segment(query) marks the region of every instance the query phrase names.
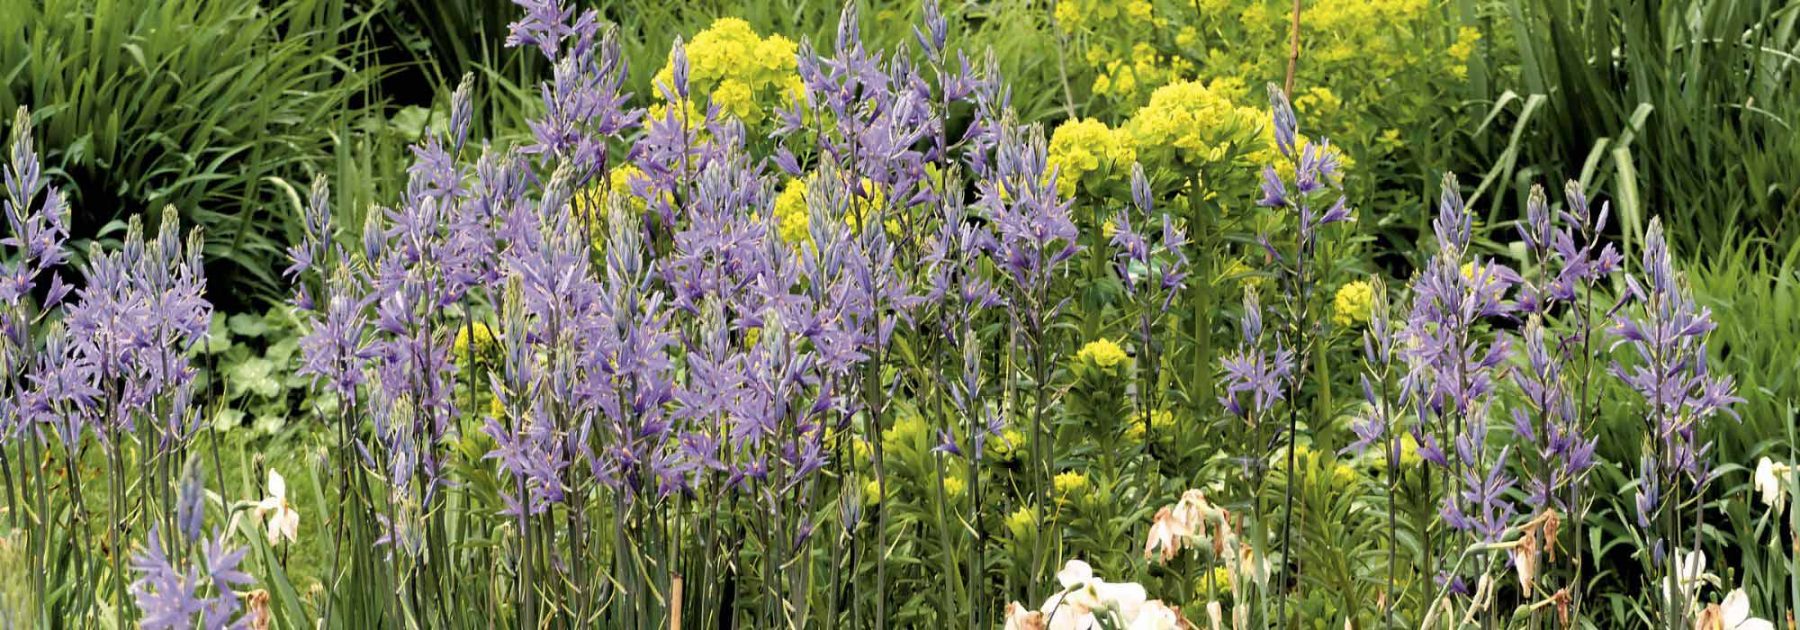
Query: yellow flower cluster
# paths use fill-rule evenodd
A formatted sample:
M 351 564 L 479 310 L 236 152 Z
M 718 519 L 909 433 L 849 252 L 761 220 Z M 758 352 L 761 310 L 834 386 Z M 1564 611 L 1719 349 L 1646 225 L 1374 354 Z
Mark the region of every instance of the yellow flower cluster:
M 1159 409 L 1150 413 L 1150 428 L 1158 438 L 1159 441 L 1170 436 L 1175 428 L 1175 421 L 1173 413 L 1166 409 Z M 1127 421 L 1126 437 L 1133 442 L 1141 442 L 1145 434 L 1145 427 L 1141 416 L 1135 415 Z
M 1474 50 L 1475 43 L 1481 38 L 1480 31 L 1474 27 L 1464 26 L 1459 29 L 1455 40 L 1446 51 L 1449 62 L 1448 71 L 1452 76 L 1461 79 L 1467 77 L 1467 62 Z
M 1198 81 L 1181 81 L 1157 88 L 1151 95 L 1148 103 L 1134 114 L 1126 125 L 1143 160 L 1158 164 L 1194 166 L 1226 160 L 1232 150 L 1248 148 L 1262 128 L 1265 116 L 1259 109 L 1235 104 L 1245 98 L 1247 90 L 1236 80 L 1218 80 L 1209 84 Z
M 986 444 L 987 449 L 999 462 L 1010 462 L 1017 461 L 1026 448 L 1025 436 L 1017 430 L 1009 427 L 1004 429 L 998 437 L 989 440 Z
M 1037 525 L 1037 519 L 1036 510 L 1029 506 L 1021 506 L 1006 517 L 1004 524 L 1007 529 L 1012 535 L 1013 541 L 1025 538 L 1036 531 Z
M 1074 471 L 1067 471 L 1057 474 L 1053 479 L 1053 486 L 1058 499 L 1066 498 L 1086 491 L 1090 482 L 1084 474 Z
M 1100 339 L 1086 344 L 1078 352 L 1076 357 L 1078 361 L 1102 368 L 1111 368 L 1118 365 L 1126 360 L 1127 356 L 1118 344 L 1108 339 Z
M 1294 450 L 1296 465 L 1303 470 L 1316 466 L 1329 466 L 1330 477 L 1329 481 L 1333 489 L 1346 489 L 1360 481 L 1361 474 L 1356 468 L 1342 461 L 1333 462 L 1330 458 L 1305 445 L 1298 445 Z M 1279 466 L 1285 468 L 1286 464 L 1284 457 Z
M 774 201 L 774 211 L 780 236 L 788 243 L 811 243 L 810 224 L 811 213 L 806 201 L 809 187 L 817 176 L 816 172 L 804 178 L 788 179 Z M 855 231 L 860 232 L 860 227 L 857 223 L 860 214 L 866 215 L 881 212 L 885 204 L 885 193 L 874 181 L 864 178 L 860 181 L 864 193 L 854 200 L 853 212 L 846 214 L 843 221 Z M 899 234 L 900 226 L 897 220 L 889 218 L 883 224 L 889 236 Z
M 1148 0 L 1061 0 L 1055 3 L 1054 15 L 1058 26 L 1066 34 L 1100 28 L 1108 28 L 1122 23 L 1129 26 L 1144 26 L 1150 24 L 1153 16 L 1153 4 Z
M 1231 580 L 1230 571 L 1226 566 L 1220 565 L 1207 572 L 1196 577 L 1194 589 L 1197 594 L 1222 594 L 1228 592 L 1231 587 Z
M 764 39 L 744 19 L 725 17 L 717 20 L 685 44 L 689 65 L 689 91 L 693 94 L 706 94 L 723 113 L 749 123 L 756 123 L 764 118 L 777 99 L 792 99 L 802 92 L 796 71 L 798 45 L 793 41 L 775 33 Z M 672 85 L 673 65 L 667 62 L 654 78 L 657 85 Z
M 797 243 L 809 241 L 810 212 L 805 202 L 807 182 L 803 179 L 795 178 L 788 180 L 774 201 L 774 211 L 780 235 L 786 242 Z
M 952 500 L 959 499 L 962 495 L 966 493 L 966 483 L 961 477 L 953 475 L 948 475 L 943 480 L 943 486 L 946 497 Z
M 1188 59 L 1163 54 L 1142 38 L 1166 26 L 1168 21 L 1157 16 L 1151 0 L 1059 0 L 1054 13 L 1058 29 L 1076 43 L 1082 59 L 1097 73 L 1092 84 L 1092 93 L 1121 105 L 1130 106 L 1141 104 L 1143 95 L 1161 85 L 1191 74 L 1194 66 Z
M 1448 25 L 1431 0 L 1311 0 L 1303 7 L 1300 58 L 1293 102 L 1308 132 L 1346 148 L 1367 163 L 1382 164 L 1378 157 L 1409 150 L 1408 144 L 1397 141 L 1400 130 L 1424 127 L 1459 107 L 1453 98 L 1419 99 L 1417 93 L 1447 94 L 1465 79 L 1481 33 L 1474 28 Z M 1186 102 L 1215 101 L 1262 110 L 1262 82 L 1285 75 L 1289 56 L 1292 3 L 1282 0 L 1197 0 L 1179 5 L 1182 10 L 1166 11 L 1149 3 L 1118 0 L 1059 0 L 1054 17 L 1068 47 L 1063 54 L 1078 76 L 1091 78 L 1092 101 L 1122 118 L 1155 97 L 1159 89 L 1191 81 L 1217 90 L 1220 83 L 1256 86 L 1254 92 L 1207 99 L 1189 93 Z M 1193 124 L 1154 118 L 1139 124 L 1155 136 L 1174 137 L 1184 128 L 1192 145 L 1179 167 L 1216 161 L 1217 142 L 1199 142 L 1219 124 Z M 1150 154 L 1158 145 L 1140 135 L 1135 145 L 1145 166 L 1161 165 Z M 1236 190 L 1236 182 L 1207 182 L 1214 191 Z M 1431 86 L 1428 91 L 1390 89 L 1394 85 Z M 1229 115 L 1220 117 L 1230 135 Z M 1106 117 L 1106 109 L 1085 111 Z
M 1194 70 L 1193 63 L 1182 57 L 1166 55 L 1158 52 L 1154 46 L 1144 42 L 1139 42 L 1131 46 L 1128 57 L 1107 59 L 1101 48 L 1090 49 L 1087 54 L 1092 64 L 1099 70 L 1092 84 L 1092 91 L 1095 95 L 1107 97 L 1120 104 L 1139 104 L 1143 96 L 1156 88 L 1192 75 Z
M 1073 119 L 1060 124 L 1052 134 L 1047 148 L 1049 164 L 1058 170 L 1057 186 L 1059 194 L 1065 198 L 1074 196 L 1079 183 L 1082 189 L 1091 191 L 1094 185 L 1105 178 L 1117 178 L 1119 174 L 1129 172 L 1129 165 L 1136 160 L 1136 152 L 1132 137 L 1125 129 L 1113 129 L 1097 119 Z
M 459 328 L 453 341 L 452 360 L 457 361 L 466 361 L 472 354 L 477 361 L 485 361 L 495 341 L 495 336 L 491 328 L 485 323 L 477 321 Z
M 1359 280 L 1347 283 L 1340 287 L 1334 295 L 1332 307 L 1333 311 L 1332 322 L 1342 328 L 1367 323 L 1370 319 L 1374 296 L 1372 287 L 1368 282 Z

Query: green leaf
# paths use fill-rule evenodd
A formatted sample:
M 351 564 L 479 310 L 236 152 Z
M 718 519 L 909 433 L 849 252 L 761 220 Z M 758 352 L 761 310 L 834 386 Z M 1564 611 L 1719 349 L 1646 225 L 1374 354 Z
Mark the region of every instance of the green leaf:
M 271 435 L 279 431 L 286 423 L 286 418 L 282 415 L 258 415 L 253 424 L 253 428 L 260 434 L 267 435 Z
M 299 348 L 299 338 L 290 336 L 285 338 L 269 347 L 265 352 L 265 356 L 271 361 L 279 365 L 287 365 Z
M 205 340 L 202 345 L 202 351 L 206 354 L 216 354 L 227 351 L 232 345 L 225 318 L 222 314 L 215 313 L 211 320 Z
M 274 363 L 261 357 L 251 357 L 227 367 L 225 371 L 228 391 L 234 397 L 239 396 L 246 392 L 267 398 L 279 395 L 283 390 L 281 382 L 274 377 Z
M 230 329 L 235 335 L 246 337 L 260 337 L 272 330 L 261 316 L 244 313 L 240 313 L 230 316 L 228 322 Z
M 213 416 L 212 423 L 215 430 L 222 431 L 229 431 L 240 426 L 245 416 L 244 412 L 236 409 L 228 408 L 220 408 Z

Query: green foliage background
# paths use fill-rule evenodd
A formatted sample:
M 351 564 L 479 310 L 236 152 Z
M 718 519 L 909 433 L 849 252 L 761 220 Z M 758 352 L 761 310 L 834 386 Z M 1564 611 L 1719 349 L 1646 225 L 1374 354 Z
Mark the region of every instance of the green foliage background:
M 128 217 L 173 205 L 187 224 L 203 227 L 211 297 L 227 308 L 205 353 L 216 406 L 208 413 L 236 454 L 233 496 L 255 496 L 267 467 L 288 471 L 302 513 L 327 514 L 314 472 L 323 447 L 311 422 L 321 406 L 291 374 L 296 330 L 282 308 L 284 249 L 298 234 L 304 185 L 317 173 L 330 176 L 340 225 L 358 225 L 373 205 L 393 201 L 405 178 L 406 144 L 442 121 L 449 93 L 465 72 L 478 76 L 476 137 L 525 138 L 522 119 L 539 106 L 533 85 L 546 72 L 538 56 L 498 45 L 518 9 L 501 0 L 14 0 L 0 12 L 0 112 L 30 105 L 51 176 L 74 197 L 76 238 L 110 242 Z M 1523 258 L 1508 238 L 1532 183 L 1578 178 L 1613 207 L 1613 236 L 1632 258 L 1649 216 L 1664 218 L 1700 303 L 1714 310 L 1714 365 L 1739 379 L 1741 423 L 1724 423 L 1715 448 L 1721 462 L 1746 463 L 1763 455 L 1793 461 L 1795 409 L 1800 402 L 1800 32 L 1800 4 L 1786 0 L 1428 0 L 1407 25 L 1406 36 L 1444 48 L 1470 28 L 1478 33 L 1462 76 L 1426 72 L 1370 79 L 1309 59 L 1348 31 L 1308 32 L 1300 57 L 1299 91 L 1321 86 L 1340 89 L 1351 105 L 1322 116 L 1356 156 L 1391 128 L 1401 148 L 1370 156 L 1351 192 L 1366 221 L 1361 236 L 1380 245 L 1369 270 L 1410 270 L 1429 253 L 1419 252 L 1441 171 L 1478 174 L 1470 204 L 1484 214 L 1491 256 Z M 1139 37 L 1170 58 L 1188 55 L 1195 79 L 1236 78 L 1257 86 L 1283 65 L 1279 37 L 1227 30 L 1231 15 L 1253 5 L 1285 16 L 1286 0 L 1154 3 L 1174 20 L 1145 35 L 1063 29 L 1052 1 L 944 2 L 964 50 L 989 50 L 1006 76 L 1020 117 L 1054 126 L 1073 117 L 1122 124 L 1136 105 L 1094 96 L 1092 85 L 1106 64 L 1088 64 L 1081 53 L 1121 37 Z M 720 16 L 742 17 L 762 33 L 829 43 L 841 6 L 824 0 L 640 2 L 591 2 L 622 29 L 634 92 L 644 98 L 675 37 L 695 34 Z M 1770 542 L 1768 516 L 1722 497 L 1749 495 L 1747 470 L 1728 465 L 1712 537 L 1737 553 L 1716 565 L 1740 567 L 1760 611 L 1788 601 L 1783 545 Z M 1334 474 L 1312 474 L 1327 485 L 1303 489 L 1302 537 L 1329 542 L 1370 523 L 1383 499 L 1371 484 L 1331 486 Z M 910 42 L 917 3 L 870 0 L 861 13 L 871 49 Z M 261 548 L 257 562 L 280 567 L 290 605 L 312 588 L 322 554 L 301 546 L 281 555 Z M 1339 562 L 1377 550 L 1344 546 L 1339 557 L 1306 558 L 1323 582 L 1309 591 L 1373 594 L 1377 587 Z M 903 534 L 947 519 L 927 498 L 896 494 Z M 1636 426 L 1602 426 L 1601 457 L 1629 462 L 1636 452 Z M 1594 531 L 1593 549 L 1630 565 L 1624 531 Z M 1093 533 L 1143 519 L 1142 505 L 1094 513 Z M 1641 612 L 1642 601 L 1613 601 L 1605 619 L 1623 623 Z M 1216 43 L 1199 51 L 1179 40 L 1183 25 Z M 1322 619 L 1355 601 L 1305 601 Z M 1626 479 L 1600 479 L 1607 495 L 1629 497 Z M 932 602 L 916 598 L 900 611 L 923 621 Z M 925 558 L 934 540 L 917 535 L 903 540 Z M 1066 544 L 1098 554 L 1106 541 L 1076 538 Z M 1631 417 L 1615 391 L 1605 417 Z M 1629 499 L 1598 508 L 1628 519 Z M 1325 456 L 1308 464 L 1332 470 Z

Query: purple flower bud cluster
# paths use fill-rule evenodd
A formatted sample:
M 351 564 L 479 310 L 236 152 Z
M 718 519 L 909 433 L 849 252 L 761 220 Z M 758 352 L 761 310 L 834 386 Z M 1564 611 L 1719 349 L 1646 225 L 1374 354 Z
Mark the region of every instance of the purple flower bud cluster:
M 1398 347 L 1399 339 L 1385 282 L 1378 277 L 1372 281 L 1372 295 L 1369 324 L 1362 337 L 1364 368 L 1359 380 L 1366 406 L 1350 426 L 1357 439 L 1344 450 L 1361 454 L 1372 446 L 1381 445 L 1388 464 L 1397 464 L 1401 457 L 1400 431 L 1405 430 L 1403 414 L 1413 407 L 1413 388 L 1395 386 L 1394 370 L 1404 368 Z
M 1407 320 L 1398 333 L 1407 371 L 1401 381 L 1415 401 L 1417 422 L 1411 429 L 1423 459 L 1444 468 L 1462 485 L 1460 491 L 1446 494 L 1439 513 L 1454 529 L 1471 532 L 1478 540 L 1493 541 L 1502 535 L 1515 509 L 1504 493 L 1514 482 L 1505 470 L 1505 450 L 1491 462 L 1485 445 L 1497 378 L 1503 371 L 1511 348 L 1505 336 L 1488 336 L 1486 322 L 1511 318 L 1515 307 L 1504 298 L 1520 277 L 1507 266 L 1470 254 L 1472 224 L 1454 175 L 1445 175 L 1437 216 L 1433 223 L 1438 252 L 1411 283 L 1412 301 Z M 1446 441 L 1454 451 L 1445 453 Z
M 34 331 L 41 319 L 39 314 L 57 308 L 71 289 L 56 272 L 69 258 L 64 246 L 68 237 L 66 200 L 58 188 L 43 182 L 40 161 L 33 142 L 30 114 L 22 107 L 14 120 L 12 144 L 3 171 L 6 196 L 0 203 L 7 226 L 6 236 L 0 239 L 0 395 L 0 445 L 9 442 L 33 420 L 62 424 L 52 412 L 54 404 L 69 400 L 84 406 L 96 395 L 87 379 L 66 360 L 42 365 L 49 357 L 65 355 L 61 347 L 37 353 Z M 26 369 L 35 369 L 40 382 L 33 396 L 12 389 Z M 41 277 L 50 274 L 50 288 L 40 301 L 37 294 Z M 60 427 L 59 432 L 69 435 L 80 425 Z M 62 334 L 56 342 L 64 346 L 71 340 Z
M 1709 309 L 1695 305 L 1676 272 L 1660 220 L 1653 217 L 1646 235 L 1639 274 L 1626 276 L 1627 299 L 1632 303 L 1615 314 L 1609 332 L 1614 338 L 1613 347 L 1629 347 L 1628 359 L 1612 363 L 1611 372 L 1645 400 L 1646 443 L 1636 500 L 1639 524 L 1648 529 L 1663 509 L 1676 509 L 1661 495 L 1672 492 L 1697 493 L 1712 477 L 1708 454 L 1712 445 L 1699 430 L 1721 412 L 1737 417 L 1731 406 L 1742 400 L 1735 395 L 1732 376 L 1714 373 L 1709 368 L 1706 338 L 1715 326 Z
M 1521 280 L 1517 308 L 1527 318 L 1522 336 L 1525 364 L 1511 373 L 1526 405 L 1511 410 L 1514 430 L 1532 454 L 1536 465 L 1525 464 L 1527 503 L 1535 508 L 1553 507 L 1567 514 L 1579 507 L 1586 472 L 1593 466 L 1596 440 L 1587 436 L 1586 419 L 1591 413 L 1589 373 L 1573 373 L 1574 365 L 1584 369 L 1595 360 L 1591 339 L 1595 326 L 1591 301 L 1595 288 L 1619 269 L 1623 260 L 1611 244 L 1598 244 L 1598 235 L 1605 230 L 1609 207 L 1603 204 L 1596 218 L 1579 183 L 1571 180 L 1565 187 L 1566 208 L 1552 215 L 1542 188 L 1534 186 L 1527 201 L 1526 221 L 1518 228 L 1535 270 Z M 1551 331 L 1545 319 L 1566 316 L 1572 325 Z
M 1016 310 L 1023 310 L 1030 326 L 1038 327 L 1061 305 L 1049 305 L 1044 297 L 1059 268 L 1079 252 L 1078 232 L 1069 212 L 1073 201 L 1058 196 L 1056 185 L 1057 171 L 1048 166 L 1046 149 L 1040 128 L 1018 128 L 1002 123 L 996 153 L 996 168 L 979 182 L 979 207 L 986 211 L 994 223 L 996 234 L 995 257 L 1022 299 L 1011 303 Z
M 1116 228 L 1110 244 L 1119 250 L 1114 256 L 1127 290 L 1135 294 L 1149 286 L 1165 295 L 1159 309 L 1166 312 L 1185 284 L 1189 262 L 1186 252 L 1189 243 L 1185 232 L 1168 212 L 1156 213 L 1149 183 L 1141 164 L 1133 163 L 1131 176 L 1132 207 L 1158 240 L 1154 248 L 1149 238 L 1134 227 L 1131 210 L 1121 211 L 1114 220 Z
M 1275 334 L 1272 342 L 1265 338 L 1260 301 L 1254 289 L 1246 288 L 1241 319 L 1242 340 L 1236 350 L 1221 359 L 1224 388 L 1219 403 L 1230 413 L 1256 425 L 1277 404 L 1286 398 L 1288 385 L 1295 366 L 1295 353 Z
M 201 523 L 203 492 L 196 469 L 190 468 L 180 489 L 178 503 L 182 506 L 178 532 L 172 537 L 158 525 L 151 526 L 146 547 L 131 556 L 131 569 L 139 575 L 128 588 L 141 617 L 140 624 L 144 629 L 181 630 L 200 628 L 211 630 L 245 627 L 238 590 L 255 581 L 240 568 L 248 549 L 229 546 L 230 530 L 221 530 L 209 538 L 202 538 Z
M 1341 159 L 1327 140 L 1300 143 L 1297 119 L 1285 92 L 1271 83 L 1268 89 L 1275 139 L 1280 156 L 1293 164 L 1293 181 L 1284 181 L 1273 164 L 1264 165 L 1262 172 L 1261 197 L 1257 205 L 1274 208 L 1292 207 L 1297 214 L 1297 229 L 1301 260 L 1309 257 L 1316 243 L 1317 230 L 1325 225 L 1354 220 L 1342 190 Z M 1322 193 L 1327 204 L 1322 212 L 1315 205 L 1315 201 Z

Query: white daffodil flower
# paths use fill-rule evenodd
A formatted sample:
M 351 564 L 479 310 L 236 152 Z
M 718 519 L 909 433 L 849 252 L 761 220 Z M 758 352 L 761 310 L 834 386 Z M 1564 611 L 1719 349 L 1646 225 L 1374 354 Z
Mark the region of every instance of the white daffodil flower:
M 300 518 L 299 514 L 288 501 L 285 480 L 278 472 L 270 469 L 267 485 L 268 495 L 257 504 L 255 510 L 258 520 L 264 520 L 268 542 L 272 546 L 279 544 L 284 539 L 291 542 L 296 541 Z
M 1764 504 L 1780 514 L 1786 503 L 1785 496 L 1786 484 L 1792 468 L 1787 464 L 1774 462 L 1766 457 L 1759 459 L 1754 475 L 1754 486 Z
M 1716 575 L 1707 572 L 1707 557 L 1703 551 L 1686 552 L 1676 549 L 1673 566 L 1678 592 L 1676 602 L 1685 605 L 1689 611 L 1697 610 L 1697 603 L 1700 587 L 1705 583 L 1717 584 L 1719 580 Z M 1658 585 L 1665 601 L 1671 601 L 1668 581 L 1665 577 L 1658 579 Z
M 1722 620 L 1721 627 L 1725 630 L 1774 630 L 1775 626 L 1771 621 L 1751 616 L 1750 603 L 1748 596 L 1742 588 L 1738 588 L 1729 593 L 1721 605 Z
M 1731 590 L 1721 604 L 1711 604 L 1696 617 L 1694 626 L 1696 630 L 1775 630 L 1774 624 L 1768 620 L 1752 616 L 1749 598 L 1742 588 Z

